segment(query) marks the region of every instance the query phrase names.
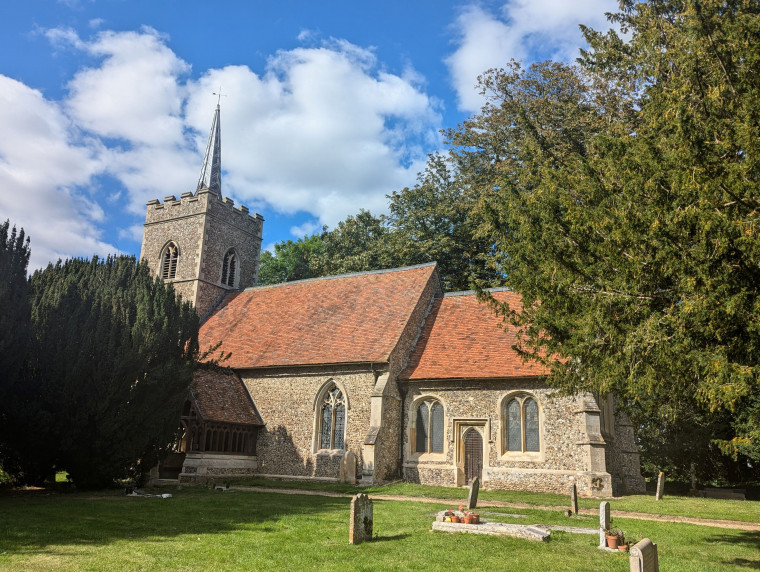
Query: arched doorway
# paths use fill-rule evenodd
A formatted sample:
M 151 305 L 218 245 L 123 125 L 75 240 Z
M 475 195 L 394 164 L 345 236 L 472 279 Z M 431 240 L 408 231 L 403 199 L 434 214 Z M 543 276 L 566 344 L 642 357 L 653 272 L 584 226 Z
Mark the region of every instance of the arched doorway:
M 475 477 L 482 481 L 483 451 L 483 440 L 478 430 L 471 428 L 466 431 L 463 439 L 464 449 L 464 467 L 465 483 L 469 485 Z

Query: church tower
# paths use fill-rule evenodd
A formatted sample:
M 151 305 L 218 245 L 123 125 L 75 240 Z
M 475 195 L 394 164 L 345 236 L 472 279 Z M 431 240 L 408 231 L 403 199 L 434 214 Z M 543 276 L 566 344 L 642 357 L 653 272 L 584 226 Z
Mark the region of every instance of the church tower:
M 140 258 L 146 261 L 152 273 L 173 284 L 174 288 L 184 299 L 192 302 L 202 320 L 226 292 L 256 285 L 262 236 L 263 218 L 255 212 L 252 216 L 246 206 L 235 207 L 231 199 L 222 197 L 221 184 L 221 151 L 220 108 L 217 104 L 196 191 L 183 193 L 179 199 L 172 195 L 165 197 L 163 204 L 158 198 L 148 202 Z

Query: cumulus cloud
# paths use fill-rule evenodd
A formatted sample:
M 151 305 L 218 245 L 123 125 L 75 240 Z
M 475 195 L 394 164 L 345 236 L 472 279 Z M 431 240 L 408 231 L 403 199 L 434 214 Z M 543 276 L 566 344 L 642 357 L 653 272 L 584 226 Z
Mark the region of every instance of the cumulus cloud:
M 583 38 L 578 25 L 583 24 L 598 29 L 609 28 L 604 12 L 614 12 L 618 6 L 617 0 L 576 0 L 572 2 L 565 0 L 511 0 L 502 3 L 498 11 L 488 10 L 479 5 L 473 4 L 463 8 L 454 26 L 457 36 L 456 49 L 446 60 L 461 110 L 472 112 L 479 110 L 483 102 L 475 88 L 477 77 L 488 69 L 502 67 L 511 59 L 527 62 L 531 60 L 548 59 L 571 61 L 578 55 L 578 50 L 583 44 Z
M 304 215 L 309 222 L 291 230 L 298 236 L 337 222 L 363 208 L 379 213 L 387 207 L 386 194 L 412 183 L 424 164 L 427 152 L 439 145 L 440 105 L 423 91 L 422 79 L 411 67 L 399 75 L 387 72 L 371 50 L 341 40 L 275 53 L 259 73 L 244 65 L 199 71 L 191 80 L 190 66 L 167 46 L 167 38 L 151 28 L 128 32 L 101 31 L 86 39 L 68 27 L 43 31 L 55 49 L 74 50 L 90 60 L 68 80 L 66 96 L 59 101 L 46 100 L 40 92 L 0 75 L 0 121 L 5 135 L 0 142 L 0 185 L 15 192 L 0 194 L 0 212 L 27 230 L 33 241 L 33 268 L 59 257 L 111 253 L 118 249 L 102 239 L 108 226 L 112 241 L 137 241 L 146 201 L 195 190 L 219 86 L 227 96 L 222 98 L 223 193 L 255 210 Z
M 46 100 L 39 91 L 32 89 L 13 79 L 0 75 L 0 124 L 4 126 L 0 143 L 0 214 L 25 230 L 32 238 L 31 269 L 41 267 L 52 261 L 74 255 L 89 256 L 94 253 L 107 254 L 117 252 L 115 247 L 102 241 L 99 225 L 104 220 L 104 211 L 88 195 L 87 190 L 93 177 L 104 168 L 99 156 L 103 146 L 95 140 L 82 137 L 56 103 Z
M 209 71 L 189 88 L 187 119 L 200 133 L 195 142 L 199 150 L 203 147 L 211 116 L 210 93 L 220 85 L 229 96 L 222 101 L 223 188 L 234 197 L 254 206 L 265 205 L 287 214 L 305 211 L 317 218 L 319 224 L 332 225 L 363 208 L 379 213 L 388 206 L 385 195 L 412 182 L 424 163 L 425 149 L 438 142 L 437 130 L 440 121 L 435 102 L 418 87 L 414 80 L 378 70 L 374 53 L 345 42 L 332 42 L 329 46 L 280 52 L 271 58 L 263 76 L 244 66 L 233 66 Z

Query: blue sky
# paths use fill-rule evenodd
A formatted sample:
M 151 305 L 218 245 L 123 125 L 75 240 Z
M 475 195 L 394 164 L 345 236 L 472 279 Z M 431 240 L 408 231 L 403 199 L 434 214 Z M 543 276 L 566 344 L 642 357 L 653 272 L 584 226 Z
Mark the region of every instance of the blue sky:
M 379 215 L 387 207 L 386 194 L 414 184 L 428 154 L 444 147 L 438 130 L 454 126 L 478 110 L 482 102 L 474 87 L 478 73 L 514 58 L 527 63 L 541 59 L 573 60 L 582 43 L 578 23 L 606 29 L 604 12 L 616 9 L 616 0 L 514 0 L 467 2 L 440 0 L 330 1 L 64 0 L 5 2 L 0 19 L 0 217 L 25 228 L 32 239 L 31 270 L 62 257 L 120 252 L 138 255 L 147 200 L 194 191 L 220 85 L 224 95 L 221 99 L 223 194 L 264 216 L 264 246 L 315 232 L 365 208 Z

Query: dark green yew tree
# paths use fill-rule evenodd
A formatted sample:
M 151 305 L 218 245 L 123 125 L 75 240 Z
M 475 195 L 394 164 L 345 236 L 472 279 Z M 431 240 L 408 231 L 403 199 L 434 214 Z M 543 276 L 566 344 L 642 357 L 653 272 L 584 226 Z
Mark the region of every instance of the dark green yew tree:
M 29 290 L 27 272 L 30 253 L 29 239 L 21 228 L 19 232 L 6 220 L 0 227 L 0 469 L 4 468 L 9 472 L 15 472 L 17 456 L 12 449 L 9 437 L 10 429 L 16 419 L 15 396 L 22 386 L 31 346 Z
M 150 468 L 170 442 L 177 426 L 178 413 L 189 388 L 198 348 L 198 318 L 191 305 L 177 298 L 172 288 L 151 277 L 146 264 L 137 264 L 133 257 L 110 257 L 104 261 L 95 257 L 91 261 L 76 259 L 52 265 L 32 276 L 32 324 L 37 346 L 34 371 L 30 381 L 33 386 L 29 421 L 18 440 L 27 443 L 29 455 L 67 472 L 78 486 L 104 486 L 116 479 L 138 474 Z
M 520 314 L 501 308 L 512 322 L 526 327 L 521 346 L 529 357 L 551 364 L 551 382 L 565 390 L 616 391 L 640 420 L 676 427 L 679 419 L 701 419 L 695 426 L 714 431 L 710 443 L 733 455 L 760 461 L 760 72 L 760 4 L 755 0 L 624 0 L 613 20 L 625 33 L 585 31 L 590 46 L 576 67 L 545 63 L 523 70 L 517 65 L 486 73 L 479 82 L 489 101 L 480 114 L 448 133 L 460 168 L 487 200 L 485 229 L 496 248 L 491 262 L 503 272 L 505 284 L 522 294 L 526 303 Z

